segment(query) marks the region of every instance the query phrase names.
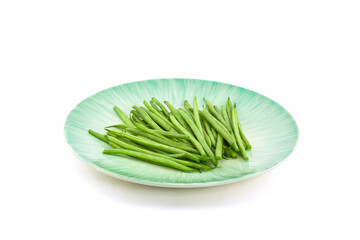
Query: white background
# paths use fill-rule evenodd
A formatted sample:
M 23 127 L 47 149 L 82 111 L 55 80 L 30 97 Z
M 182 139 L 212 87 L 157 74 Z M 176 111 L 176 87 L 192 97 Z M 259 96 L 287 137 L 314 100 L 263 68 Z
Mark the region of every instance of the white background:
M 305 0 L 301 1 L 195 1 L 5 1 L 0 2 L 0 53 L 1 155 L 0 178 L 0 239 L 331 239 L 359 239 L 360 125 L 359 111 L 360 49 L 360 1 Z M 300 138 L 296 149 L 284 163 L 261 176 L 239 183 L 203 189 L 166 189 L 143 186 L 116 180 L 97 172 L 75 157 L 66 143 L 63 132 L 66 116 L 77 103 L 100 90 L 127 82 L 166 77 L 198 78 L 230 83 L 256 91 L 277 101 L 293 115 L 299 126 Z

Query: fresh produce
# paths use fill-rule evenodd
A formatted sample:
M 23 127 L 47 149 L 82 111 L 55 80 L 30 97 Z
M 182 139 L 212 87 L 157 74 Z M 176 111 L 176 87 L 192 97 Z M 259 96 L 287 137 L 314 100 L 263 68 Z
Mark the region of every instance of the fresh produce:
M 169 101 L 164 101 L 165 105 L 155 98 L 151 98 L 150 103 L 146 101 L 143 102 L 145 106 L 133 106 L 128 117 L 121 109 L 115 106 L 114 111 L 118 115 L 122 122 L 117 124 L 105 127 L 106 134 L 102 134 L 89 129 L 89 133 L 95 137 L 107 143 L 112 147 L 103 151 L 104 154 L 118 155 L 124 155 L 154 164 L 171 168 L 186 172 L 203 171 L 207 171 L 216 168 L 219 160 L 228 157 L 235 159 L 239 156 L 248 161 L 248 156 L 246 151 L 252 148 L 244 133 L 240 123 L 236 105 L 231 103 L 230 98 L 226 101 L 226 105 L 219 106 L 214 106 L 209 100 L 204 99 L 205 106 L 200 111 L 196 96 L 193 100 L 193 107 L 186 99 L 184 102 L 184 108 L 175 108 Z M 165 104 L 169 108 L 169 112 L 166 108 Z

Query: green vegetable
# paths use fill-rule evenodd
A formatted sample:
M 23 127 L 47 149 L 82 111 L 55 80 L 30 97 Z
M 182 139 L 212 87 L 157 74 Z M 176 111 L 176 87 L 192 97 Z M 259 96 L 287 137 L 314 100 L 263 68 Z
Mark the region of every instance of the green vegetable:
M 216 119 L 205 109 L 204 110 L 200 112 L 200 113 L 218 133 L 219 134 L 223 135 L 222 136 L 229 144 L 235 151 L 239 151 L 239 149 L 236 144 L 235 139 L 234 141 L 233 137 L 224 126 L 223 124 Z
M 170 114 L 170 119 L 171 121 L 183 134 L 188 136 L 191 143 L 192 142 L 196 148 L 199 152 L 202 157 L 206 156 L 206 154 L 201 144 L 197 141 L 193 135 L 188 132 L 176 119 L 174 116 L 175 115 Z
M 245 135 L 244 134 L 242 130 L 240 122 L 238 116 L 238 114 L 235 108 L 235 117 L 237 121 L 237 123 L 239 130 L 240 136 L 243 142 L 244 142 L 245 148 L 246 150 L 250 150 L 252 147 L 249 142 Z
M 113 107 L 115 108 L 113 108 L 116 113 L 120 118 L 126 125 L 133 126 L 132 122 L 131 121 L 123 111 L 116 106 Z
M 169 125 L 171 126 L 172 125 L 170 121 L 162 114 L 158 111 L 152 106 L 144 100 L 143 102 L 144 104 L 149 110 L 150 111 L 158 117 L 163 121 Z M 153 120 L 155 120 L 154 117 Z
M 223 139 L 221 135 L 220 134 L 217 136 L 216 151 L 215 155 L 217 160 L 220 160 L 222 158 L 223 144 Z
M 194 167 L 200 170 L 207 170 L 211 169 L 209 167 L 205 165 L 200 163 L 196 163 L 188 161 L 177 159 L 175 158 L 180 158 L 185 157 L 186 154 L 183 153 L 179 154 L 161 154 L 150 151 L 145 149 L 130 145 L 118 139 L 112 137 L 108 137 L 110 142 L 114 144 L 116 146 L 121 147 L 125 149 L 131 150 L 144 153 L 155 156 L 167 158 L 168 159 L 182 164 L 186 166 Z
M 190 127 L 194 133 L 198 140 L 200 144 L 201 144 L 207 155 L 208 156 L 212 158 L 215 165 L 217 164 L 214 153 L 211 150 L 207 144 L 203 136 L 198 129 L 195 124 L 192 120 L 187 112 L 183 109 L 179 109 L 179 112 L 184 119 Z
M 142 107 L 139 107 L 142 109 L 147 113 L 156 124 L 160 126 L 164 129 L 168 131 L 170 131 L 174 128 L 172 128 L 171 124 L 169 124 L 160 117 L 157 115 L 146 109 Z
M 160 143 L 156 142 L 136 136 L 132 135 L 122 132 L 107 129 L 108 132 L 122 138 L 126 138 L 132 141 L 141 145 L 158 149 L 166 152 L 173 153 L 186 153 L 186 158 L 198 162 L 200 161 L 200 158 L 196 156 L 181 149 L 180 149 L 170 146 Z
M 152 100 L 152 101 L 156 103 L 157 106 L 158 104 L 158 108 L 159 106 L 161 110 L 166 117 L 169 117 L 169 113 L 167 109 L 165 107 L 160 101 L 153 97 Z
M 161 109 L 159 109 L 158 105 L 152 100 L 151 99 L 150 104 L 157 112 L 159 112 L 162 116 L 166 117 L 165 113 L 162 112 Z
M 170 160 L 167 158 L 152 155 L 144 153 L 129 150 L 121 149 L 106 149 L 102 152 L 105 154 L 110 154 L 115 155 L 119 154 L 126 155 L 140 159 L 154 164 L 158 164 L 159 165 L 177 169 L 182 171 L 189 172 L 197 171 L 194 169 L 186 166 L 175 161 Z
M 107 136 L 102 134 L 101 134 L 90 129 L 87 131 L 92 135 L 101 140 L 107 143 L 108 142 L 105 136 Z
M 171 112 L 179 123 L 188 131 L 191 133 L 191 129 L 190 128 L 183 119 L 176 108 L 167 101 L 165 101 L 163 102 L 167 105 Z
M 216 140 L 210 125 L 209 124 L 205 119 L 203 122 L 204 124 L 205 130 L 207 134 L 208 135 L 211 142 L 212 147 L 213 146 L 216 146 Z
M 193 99 L 193 106 L 185 99 L 183 108 L 176 109 L 169 101 L 164 101 L 165 105 L 169 108 L 170 113 L 158 99 L 152 98 L 149 102 L 143 101 L 144 106 L 133 106 L 128 117 L 122 110 L 115 106 L 114 110 L 123 123 L 105 127 L 106 135 L 94 131 L 89 128 L 88 133 L 110 145 L 114 149 L 105 149 L 103 154 L 122 155 L 127 155 L 151 163 L 168 167 L 187 172 L 211 170 L 217 166 L 219 160 L 226 157 L 237 159 L 237 151 L 241 157 L 248 161 L 247 150 L 252 148 L 242 129 L 235 103 L 233 106 L 229 97 L 224 105 L 219 106 L 214 105 L 208 100 L 204 98 L 205 106 L 201 111 L 198 106 L 196 95 Z M 120 130 L 114 130 L 115 127 Z
M 244 145 L 239 133 L 239 129 L 237 124 L 238 122 L 236 111 L 236 105 L 235 103 L 232 109 L 232 114 L 233 130 L 237 144 L 239 148 L 239 151 L 242 157 L 246 160 L 248 160 L 248 157 L 244 147 Z
M 159 129 L 161 130 L 160 126 L 153 121 L 152 119 L 143 108 L 135 106 L 132 107 L 140 114 L 140 115 L 143 120 L 148 124 L 149 124 L 150 127 L 154 129 Z M 132 125 L 126 124 L 130 126 Z
M 170 146 L 187 151 L 187 152 L 198 153 L 198 152 L 196 149 L 186 146 L 179 142 L 176 142 L 172 140 L 166 138 L 164 139 L 163 137 L 159 137 L 150 133 L 145 132 L 139 129 L 131 128 L 127 128 L 126 131 L 139 135 L 157 142 L 160 143 Z

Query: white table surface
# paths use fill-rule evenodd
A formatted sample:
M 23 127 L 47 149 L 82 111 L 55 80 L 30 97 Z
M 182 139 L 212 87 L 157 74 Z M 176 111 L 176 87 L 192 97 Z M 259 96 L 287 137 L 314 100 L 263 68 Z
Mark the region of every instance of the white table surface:
M 360 127 L 360 99 L 359 94 L 360 66 L 359 1 L 184 1 L 1 1 L 0 6 L 0 92 L 1 118 L 0 217 L 0 239 L 261 239 L 359 239 Z M 77 103 L 100 90 L 127 82 L 165 77 L 196 78 L 230 83 L 256 91 L 278 102 L 292 114 L 298 123 L 300 136 L 296 149 L 286 161 L 271 171 L 246 181 L 217 187 L 198 189 L 168 189 L 144 186 L 120 181 L 99 173 L 78 159 L 66 144 L 63 131 L 66 116 Z

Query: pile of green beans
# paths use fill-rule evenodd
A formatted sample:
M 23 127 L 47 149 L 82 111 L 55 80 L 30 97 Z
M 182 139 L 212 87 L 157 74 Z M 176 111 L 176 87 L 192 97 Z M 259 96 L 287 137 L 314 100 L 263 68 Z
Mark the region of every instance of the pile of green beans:
M 165 105 L 155 98 L 152 98 L 150 102 L 144 101 L 144 106 L 133 106 L 128 117 L 122 110 L 115 106 L 114 111 L 122 121 L 121 123 L 105 127 L 106 134 L 102 134 L 89 129 L 89 133 L 99 139 L 107 143 L 112 147 L 103 151 L 104 154 L 118 155 L 125 155 L 154 164 L 172 168 L 186 172 L 203 171 L 207 171 L 216 168 L 219 160 L 229 158 L 235 159 L 239 156 L 248 161 L 248 156 L 246 150 L 250 150 L 251 146 L 243 131 L 240 123 L 236 105 L 231 103 L 230 98 L 227 99 L 226 104 L 219 107 L 213 106 L 209 100 L 204 99 L 205 106 L 200 110 L 198 106 L 197 97 L 193 98 L 193 107 L 186 99 L 184 102 L 184 108 L 176 108 L 167 101 L 164 101 Z

